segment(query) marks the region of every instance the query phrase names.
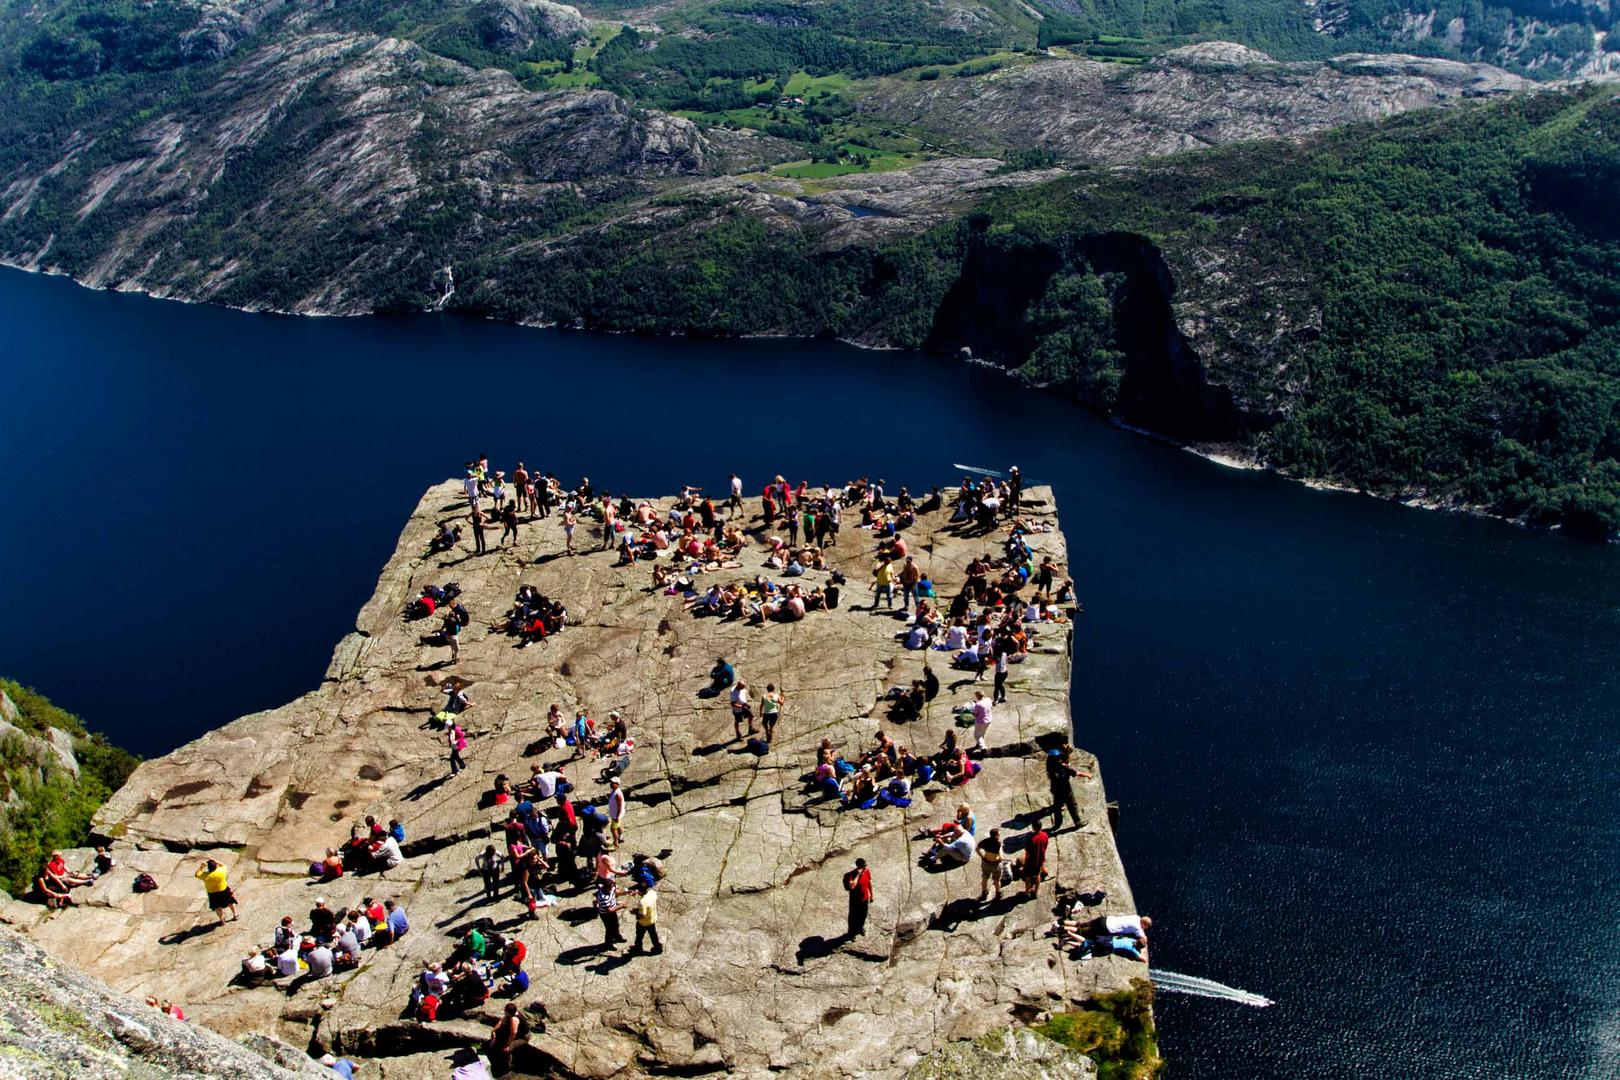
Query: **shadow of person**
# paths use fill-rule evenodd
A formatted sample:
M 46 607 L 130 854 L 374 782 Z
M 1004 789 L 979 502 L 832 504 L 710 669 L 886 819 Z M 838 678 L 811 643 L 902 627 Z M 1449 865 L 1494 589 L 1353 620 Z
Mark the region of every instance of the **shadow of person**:
M 419 801 L 449 781 L 450 776 L 444 775 L 422 782 L 402 797 L 407 801 Z
M 948 902 L 941 911 L 930 919 L 930 928 L 953 933 L 963 921 L 969 921 L 981 917 L 986 913 L 975 898 L 960 898 Z
M 178 945 L 197 937 L 210 933 L 219 928 L 221 924 L 216 921 L 197 925 L 182 931 L 178 931 L 161 937 L 158 940 L 161 945 Z
M 803 965 L 807 960 L 821 958 L 832 955 L 841 945 L 850 940 L 847 934 L 828 939 L 820 935 L 811 935 L 802 939 L 796 953 L 797 964 Z
M 605 976 L 629 963 L 634 955 L 627 951 L 610 953 L 594 966 L 586 966 L 585 970 L 599 976 Z
M 612 947 L 603 943 L 592 943 L 560 951 L 555 958 L 555 963 L 567 966 L 580 966 L 604 953 Z

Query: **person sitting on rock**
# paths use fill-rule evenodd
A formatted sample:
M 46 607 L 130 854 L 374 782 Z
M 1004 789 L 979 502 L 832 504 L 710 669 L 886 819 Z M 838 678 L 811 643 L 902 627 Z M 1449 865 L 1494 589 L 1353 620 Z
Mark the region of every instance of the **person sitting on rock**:
M 325 858 L 316 862 L 311 865 L 311 874 L 323 883 L 342 877 L 344 870 L 343 858 L 337 849 L 328 849 Z
M 363 946 L 358 935 L 355 923 L 351 920 L 345 920 L 340 927 L 334 947 L 334 966 L 336 970 L 351 970 L 359 966 Z
M 392 869 L 402 864 L 405 858 L 398 840 L 391 834 L 385 834 L 381 840 L 373 842 L 371 846 L 373 863 L 379 870 Z
M 275 970 L 272 964 L 263 951 L 253 950 L 241 961 L 241 980 L 251 986 L 258 985 L 272 978 Z
M 76 906 L 69 893 L 68 887 L 52 874 L 43 866 L 34 883 L 36 893 L 47 908 L 57 909 L 69 906 Z
M 944 826 L 936 835 L 935 843 L 923 857 L 924 864 L 950 867 L 967 865 L 974 857 L 975 845 L 973 833 L 962 827 L 958 821 L 952 821 Z
M 454 548 L 461 538 L 461 530 L 459 525 L 452 525 L 450 521 L 442 522 L 438 533 L 428 547 L 428 554 L 435 554 L 448 551 Z
M 95 874 L 83 874 L 72 871 L 67 865 L 64 855 L 61 851 L 53 851 L 51 856 L 47 863 L 47 870 L 65 886 L 69 888 L 78 887 L 92 884 L 95 880 Z
M 878 792 L 877 801 L 878 806 L 890 806 L 900 808 L 910 807 L 911 803 L 911 784 L 904 774 L 897 773 L 889 778 L 885 786 Z
M 424 999 L 432 997 L 435 1007 L 448 991 L 450 984 L 450 977 L 444 972 L 442 963 L 430 961 L 419 975 L 417 982 L 410 995 L 411 1010 L 419 1012 Z
M 334 935 L 336 924 L 336 917 L 333 911 L 327 907 L 324 898 L 317 897 L 314 902 L 314 906 L 309 913 L 309 920 L 312 938 L 321 941 L 330 940 Z
M 471 963 L 462 963 L 455 968 L 451 975 L 450 986 L 441 999 L 441 1013 L 460 1015 L 483 1004 L 490 996 L 489 987 Z

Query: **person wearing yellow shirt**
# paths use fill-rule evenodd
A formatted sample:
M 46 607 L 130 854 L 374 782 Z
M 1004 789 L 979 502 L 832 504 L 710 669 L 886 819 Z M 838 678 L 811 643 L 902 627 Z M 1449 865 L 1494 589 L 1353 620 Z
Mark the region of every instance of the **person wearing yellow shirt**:
M 893 608 L 893 584 L 894 572 L 890 561 L 885 558 L 879 561 L 873 572 L 874 582 L 874 597 L 871 609 L 875 610 L 880 599 L 884 601 L 888 607 Z
M 657 929 L 657 893 L 654 887 L 643 885 L 635 908 L 636 920 L 636 934 L 632 952 L 641 953 L 644 938 L 650 938 L 652 944 L 651 955 L 657 955 L 663 952 Z
M 208 859 L 196 870 L 195 877 L 203 882 L 207 895 L 210 910 L 214 911 L 221 926 L 225 921 L 225 913 L 228 908 L 234 921 L 237 917 L 237 899 L 228 884 L 226 869 L 213 859 Z

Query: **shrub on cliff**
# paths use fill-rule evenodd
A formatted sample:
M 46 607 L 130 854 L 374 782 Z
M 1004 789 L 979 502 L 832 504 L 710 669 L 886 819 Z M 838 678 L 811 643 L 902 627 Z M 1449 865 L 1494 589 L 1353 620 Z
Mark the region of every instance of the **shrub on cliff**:
M 0 813 L 0 886 L 18 896 L 29 889 L 40 864 L 52 849 L 83 845 L 94 814 L 125 781 L 140 759 L 106 741 L 103 735 L 88 732 L 79 718 L 66 712 L 35 691 L 10 680 L 0 679 L 0 689 L 17 707 L 14 725 L 17 729 L 0 742 L 0 797 L 8 802 Z M 77 777 L 44 742 L 53 728 L 69 733 L 79 770 Z
M 1150 1080 L 1163 1072 L 1164 1064 L 1157 1047 L 1156 1028 L 1152 1012 L 1153 990 L 1150 980 L 1142 978 L 1133 981 L 1132 989 L 1105 995 L 1090 1002 L 1082 1009 L 1052 1015 L 1050 1020 L 1034 1027 L 1038 1033 L 1087 1054 L 1098 1066 L 1098 1080 Z

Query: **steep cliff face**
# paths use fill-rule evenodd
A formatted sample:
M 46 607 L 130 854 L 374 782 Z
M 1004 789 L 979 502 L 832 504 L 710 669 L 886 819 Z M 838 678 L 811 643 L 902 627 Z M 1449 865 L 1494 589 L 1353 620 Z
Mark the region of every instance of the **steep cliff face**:
M 320 687 L 281 708 L 239 719 L 141 768 L 99 814 L 98 829 L 118 837 L 119 870 L 80 892 L 80 907 L 57 913 L 0 904 L 41 946 L 124 990 L 182 1000 L 194 1021 L 227 1033 L 274 1032 L 289 1044 L 346 1053 L 398 1080 L 443 1080 L 445 1049 L 482 1042 L 504 1003 L 499 997 L 425 1024 L 401 1014 L 425 964 L 446 959 L 467 927 L 492 924 L 525 942 L 533 984 L 518 1005 L 547 1004 L 521 1068 L 526 1074 L 564 1076 L 902 1077 L 935 1051 L 1134 987 L 1145 968 L 1118 955 L 1073 961 L 1045 935 L 1057 886 L 1105 892 L 1094 914 L 1134 910 L 1095 759 L 1080 753 L 1076 795 L 1084 826 L 1056 831 L 1047 853 L 1048 881 L 1036 902 L 974 903 L 968 867 L 929 872 L 919 837 L 966 797 L 1012 841 L 1047 811 L 1044 748 L 1069 735 L 1070 640 L 1064 624 L 1042 627 L 998 708 L 981 771 L 966 789 L 920 784 L 909 807 L 846 811 L 804 780 L 824 737 L 852 754 L 881 726 L 915 746 L 935 746 L 955 725 L 972 686 L 945 686 L 920 716 L 898 725 L 883 698 L 888 687 L 920 676 L 927 658 L 894 640 L 894 623 L 844 604 L 784 625 L 695 617 L 678 596 L 647 588 L 646 563 L 622 567 L 611 550 L 563 559 L 559 516 L 522 524 L 518 541 L 479 558 L 467 550 L 428 551 L 439 522 L 466 509 L 459 483 L 428 490 Z M 541 738 L 550 702 L 597 717 L 621 710 L 636 746 L 622 781 L 628 817 L 618 857 L 659 853 L 668 872 L 659 890 L 661 954 L 607 950 L 588 886 L 553 880 L 546 889 L 561 900 L 530 915 L 509 881 L 487 898 L 472 859 L 505 836 L 491 787 L 498 775 L 527 778 L 529 764 L 566 772 L 580 811 L 607 798 L 604 764 Z M 300 921 L 317 894 L 333 905 L 393 897 L 406 908 L 412 927 L 397 944 L 365 951 L 359 968 L 322 980 L 244 987 L 236 978 L 247 950 L 265 945 L 283 913 Z M 439 650 L 401 610 L 424 585 L 455 578 L 471 616 L 455 671 L 470 687 L 468 770 L 446 775 Z M 792 704 L 762 755 L 741 745 L 725 697 L 701 693 L 719 653 L 749 682 L 778 684 Z M 313 885 L 308 861 L 343 841 L 370 814 L 405 827 L 404 864 Z M 946 509 L 924 512 L 909 534 L 942 594 L 958 589 L 984 538 L 960 535 Z M 497 624 L 520 580 L 568 604 L 568 628 L 524 650 Z M 227 866 L 242 916 L 215 929 L 196 879 L 201 849 Z M 847 943 L 844 874 L 859 857 L 874 870 L 875 892 L 867 934 Z M 1090 1064 L 1075 1054 L 1037 1052 L 1016 1075 L 1090 1075 Z M 869 546 L 851 540 L 829 549 L 829 570 L 866 574 Z M 1050 489 L 1025 490 L 1029 518 L 1057 523 Z M 1037 557 L 1066 558 L 1061 532 L 1033 534 Z M 757 547 L 721 577 L 750 578 L 762 568 Z M 161 883 L 154 893 L 130 892 L 137 869 Z M 595 549 L 587 524 L 575 538 L 576 551 Z M 961 1046 L 940 1064 L 985 1056 Z M 825 585 L 829 571 L 809 570 L 806 585 Z
M 699 173 L 705 166 L 710 144 L 688 120 L 635 110 L 620 97 L 606 92 L 530 93 L 505 71 L 457 65 L 406 41 L 347 34 L 309 34 L 245 55 L 207 90 L 135 127 L 125 138 L 75 131 L 38 170 L 8 178 L 3 212 L 11 255 L 28 266 L 67 270 L 88 283 L 261 308 L 358 313 L 388 302 L 401 280 L 424 286 L 446 250 L 471 236 L 494 246 L 584 210 L 607 190 L 621 194 L 652 178 Z
M 293 1080 L 298 1077 L 331 1079 L 332 1073 L 299 1052 L 271 1038 L 257 1036 L 246 1045 L 233 1042 L 208 1029 L 171 1018 L 128 995 L 116 992 L 84 972 L 62 964 L 9 928 L 0 925 L 0 984 L 7 989 L 0 997 L 0 1073 L 10 1077 L 72 1077 L 76 1080 L 123 1080 L 140 1077 L 166 1077 L 181 1080 Z

